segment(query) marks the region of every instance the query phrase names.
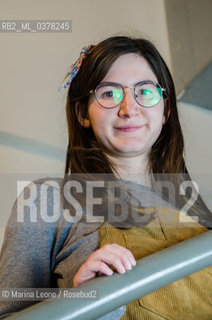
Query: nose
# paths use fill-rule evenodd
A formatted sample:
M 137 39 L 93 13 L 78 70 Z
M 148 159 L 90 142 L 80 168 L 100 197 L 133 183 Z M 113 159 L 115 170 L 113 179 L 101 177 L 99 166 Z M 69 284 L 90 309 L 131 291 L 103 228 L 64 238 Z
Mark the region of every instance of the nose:
M 124 95 L 123 99 L 120 104 L 119 111 L 118 113 L 120 117 L 133 117 L 139 115 L 139 109 L 140 109 L 138 104 L 134 97 L 134 93 L 132 89 L 130 88 L 125 88 L 124 91 Z

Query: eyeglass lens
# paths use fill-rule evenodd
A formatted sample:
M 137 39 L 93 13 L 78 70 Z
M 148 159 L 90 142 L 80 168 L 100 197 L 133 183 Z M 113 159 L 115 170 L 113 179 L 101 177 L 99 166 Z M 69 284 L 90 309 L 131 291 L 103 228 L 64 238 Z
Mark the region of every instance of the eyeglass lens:
M 112 108 L 120 104 L 123 99 L 124 95 L 123 89 L 121 85 L 117 84 L 104 84 L 97 87 L 96 92 L 96 97 L 99 103 L 104 107 L 108 108 Z M 151 107 L 157 104 L 160 100 L 162 96 L 162 90 L 160 86 L 154 83 L 139 83 L 135 88 L 135 96 L 134 96 L 137 102 L 142 106 L 147 107 Z

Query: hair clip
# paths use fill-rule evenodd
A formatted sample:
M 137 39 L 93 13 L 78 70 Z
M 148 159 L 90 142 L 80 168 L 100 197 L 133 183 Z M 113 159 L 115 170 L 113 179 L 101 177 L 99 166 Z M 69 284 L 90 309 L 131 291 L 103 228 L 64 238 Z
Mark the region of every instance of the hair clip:
M 75 63 L 70 66 L 65 77 L 60 86 L 58 90 L 58 91 L 62 91 L 68 87 L 74 78 L 77 74 L 80 68 L 84 58 L 85 58 L 87 53 L 88 53 L 92 46 L 93 45 L 90 45 L 86 47 L 83 47 L 82 52 L 81 50 L 80 56 Z

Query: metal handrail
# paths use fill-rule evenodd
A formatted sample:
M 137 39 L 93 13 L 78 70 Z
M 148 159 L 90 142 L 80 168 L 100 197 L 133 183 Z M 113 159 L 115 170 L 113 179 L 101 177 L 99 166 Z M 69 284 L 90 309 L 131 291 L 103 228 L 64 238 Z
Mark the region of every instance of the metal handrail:
M 138 261 L 136 266 L 131 270 L 122 275 L 114 273 L 111 277 L 104 276 L 94 279 L 77 288 L 91 291 L 98 288 L 98 300 L 82 299 L 60 299 L 42 302 L 32 306 L 19 312 L 8 318 L 10 320 L 16 319 L 17 320 L 38 320 L 42 319 L 61 320 L 84 320 L 95 319 L 115 309 L 169 284 L 202 269 L 212 265 L 212 230 L 205 233 L 148 256 Z

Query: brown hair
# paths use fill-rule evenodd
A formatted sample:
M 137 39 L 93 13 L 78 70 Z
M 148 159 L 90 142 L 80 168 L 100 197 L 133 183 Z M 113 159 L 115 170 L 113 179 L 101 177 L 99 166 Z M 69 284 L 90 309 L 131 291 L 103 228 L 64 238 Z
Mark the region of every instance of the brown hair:
M 78 73 L 71 83 L 68 93 L 66 107 L 69 141 L 67 151 L 65 173 L 97 173 L 112 173 L 114 169 L 112 165 L 103 152 L 101 147 L 96 140 L 92 128 L 84 128 L 78 121 L 76 113 L 76 102 L 80 101 L 81 110 L 80 110 L 82 117 L 86 117 L 89 94 L 88 96 L 89 91 L 95 89 L 106 75 L 114 61 L 122 55 L 129 53 L 134 53 L 143 56 L 149 64 L 157 78 L 159 83 L 166 91 L 164 99 L 165 103 L 165 115 L 167 120 L 163 127 L 159 137 L 152 147 L 150 155 L 149 168 L 155 173 L 184 173 L 186 170 L 183 155 L 184 145 L 181 127 L 179 122 L 174 84 L 169 70 L 166 64 L 156 48 L 150 41 L 143 39 L 135 39 L 123 36 L 115 36 L 107 39 L 92 47 L 84 60 Z M 167 114 L 170 109 L 170 115 Z

